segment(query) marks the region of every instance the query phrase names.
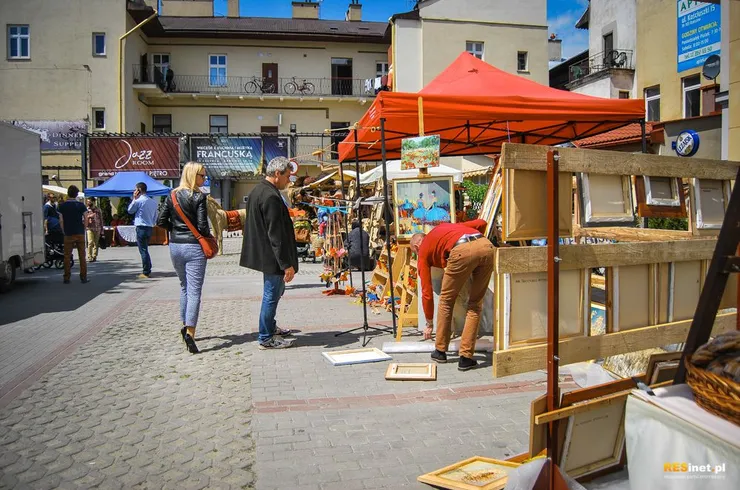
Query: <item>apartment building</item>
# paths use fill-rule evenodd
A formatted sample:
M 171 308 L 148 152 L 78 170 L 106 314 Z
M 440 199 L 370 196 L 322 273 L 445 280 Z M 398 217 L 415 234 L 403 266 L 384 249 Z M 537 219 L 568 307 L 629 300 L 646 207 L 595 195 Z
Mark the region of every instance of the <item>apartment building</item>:
M 529 78 L 541 84 L 548 85 L 548 47 L 547 0 L 419 0 L 412 11 L 394 15 L 391 20 L 394 68 L 393 79 L 394 91 L 413 92 L 418 91 L 449 65 L 462 51 L 467 51 L 497 68 Z

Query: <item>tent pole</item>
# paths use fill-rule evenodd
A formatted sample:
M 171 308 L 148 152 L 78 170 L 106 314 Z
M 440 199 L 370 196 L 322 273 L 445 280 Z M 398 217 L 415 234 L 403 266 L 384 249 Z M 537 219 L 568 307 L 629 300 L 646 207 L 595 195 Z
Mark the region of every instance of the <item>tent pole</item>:
M 343 169 L 343 162 L 339 161 L 340 187 L 342 198 L 345 206 L 347 201 L 344 188 Z M 348 240 L 349 236 L 349 211 L 344 219 L 345 239 Z M 351 265 L 348 264 L 349 274 L 350 287 L 353 287 L 353 280 L 352 276 Z
M 384 216 L 386 227 L 386 245 L 388 257 L 389 285 L 390 285 L 391 297 L 392 331 L 395 338 L 397 331 L 395 307 L 395 293 L 392 274 L 393 268 L 393 261 L 391 251 L 390 231 L 391 213 L 390 204 L 388 198 L 388 188 L 387 165 L 386 151 L 385 128 L 385 118 L 380 118 L 381 147 L 381 161 L 383 168 L 383 182 L 384 188 L 383 192 L 384 200 Z

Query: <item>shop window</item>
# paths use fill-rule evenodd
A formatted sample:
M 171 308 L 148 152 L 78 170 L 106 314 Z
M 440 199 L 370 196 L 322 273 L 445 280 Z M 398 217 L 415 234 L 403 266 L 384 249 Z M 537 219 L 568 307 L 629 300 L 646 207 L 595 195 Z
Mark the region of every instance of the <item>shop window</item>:
M 654 87 L 646 88 L 644 91 L 644 96 L 646 108 L 646 119 L 649 121 L 660 121 L 660 86 L 656 86 Z
M 466 51 L 474 56 L 479 59 L 483 61 L 484 53 L 484 43 L 480 42 L 466 41 Z
M 683 95 L 683 117 L 686 118 L 701 116 L 701 80 L 699 74 L 682 79 Z

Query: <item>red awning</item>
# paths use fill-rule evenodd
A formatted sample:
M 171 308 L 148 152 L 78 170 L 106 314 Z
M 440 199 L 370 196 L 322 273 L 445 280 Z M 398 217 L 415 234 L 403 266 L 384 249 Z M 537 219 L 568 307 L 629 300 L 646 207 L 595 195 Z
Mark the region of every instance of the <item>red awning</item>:
M 387 159 L 400 158 L 401 139 L 419 135 L 418 98 L 423 98 L 424 125 L 425 135 L 441 134 L 441 155 L 459 155 L 499 153 L 503 142 L 554 145 L 602 133 L 645 118 L 644 100 L 638 99 L 603 99 L 552 88 L 495 68 L 467 53 L 463 53 L 443 72 L 418 93 L 381 92 L 360 121 L 357 133 L 358 145 L 354 144 L 354 130 L 339 145 L 339 161 L 354 159 L 357 145 L 361 161 L 376 161 L 381 159 L 380 120 L 385 119 Z

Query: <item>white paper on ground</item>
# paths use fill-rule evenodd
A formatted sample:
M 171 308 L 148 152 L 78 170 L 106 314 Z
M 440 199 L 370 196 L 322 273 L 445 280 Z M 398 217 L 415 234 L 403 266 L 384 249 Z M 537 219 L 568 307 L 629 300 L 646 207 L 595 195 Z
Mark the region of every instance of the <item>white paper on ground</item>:
M 540 458 L 515 468 L 509 473 L 506 485 L 506 490 L 529 490 L 533 489 L 546 459 Z M 561 473 L 569 490 L 587 490 L 583 486 L 561 471 Z
M 433 341 L 402 341 L 400 342 L 384 342 L 382 346 L 382 351 L 388 353 L 421 353 L 432 352 L 436 349 Z M 478 339 L 475 348 L 475 352 L 493 352 L 493 341 L 490 339 Z M 460 339 L 450 341 L 450 345 L 447 352 L 459 352 Z

